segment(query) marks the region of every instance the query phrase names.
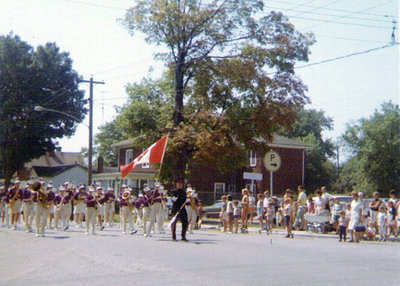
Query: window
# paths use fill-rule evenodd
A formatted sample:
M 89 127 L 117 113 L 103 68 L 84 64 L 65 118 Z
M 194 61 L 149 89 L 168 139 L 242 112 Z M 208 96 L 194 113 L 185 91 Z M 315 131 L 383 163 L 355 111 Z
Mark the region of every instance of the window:
M 236 185 L 232 184 L 234 185 L 228 185 L 228 192 L 231 193 L 236 193 Z
M 150 164 L 148 163 L 145 163 L 141 164 L 141 165 L 143 169 L 145 168 L 149 168 L 150 166 Z
M 132 162 L 134 158 L 133 157 L 133 149 L 127 149 L 125 155 L 125 165 L 130 163 Z
M 217 193 L 225 193 L 225 183 L 215 183 L 214 186 L 214 191 Z
M 249 154 L 250 167 L 255 167 L 257 163 L 257 161 L 256 152 L 254 151 L 250 151 Z

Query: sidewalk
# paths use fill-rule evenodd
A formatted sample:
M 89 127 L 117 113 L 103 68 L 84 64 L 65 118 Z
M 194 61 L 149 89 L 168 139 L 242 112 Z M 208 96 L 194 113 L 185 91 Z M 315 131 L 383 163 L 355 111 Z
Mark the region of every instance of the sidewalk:
M 297 236 L 304 237 L 321 238 L 336 239 L 336 241 L 339 237 L 338 235 L 331 233 L 310 233 L 306 231 L 293 231 L 295 237 Z M 204 220 L 200 229 L 217 230 L 220 225 L 219 220 Z M 258 224 L 253 223 L 253 225 L 250 225 L 249 230 L 248 228 L 249 233 L 255 234 L 259 234 Z M 274 228 L 272 232 L 272 234 L 286 235 L 286 230 L 282 228 Z M 396 237 L 390 236 L 387 241 L 390 242 L 400 242 L 400 237 Z M 266 233 L 264 229 L 261 234 L 262 235 L 266 235 Z M 378 242 L 377 240 L 374 242 Z

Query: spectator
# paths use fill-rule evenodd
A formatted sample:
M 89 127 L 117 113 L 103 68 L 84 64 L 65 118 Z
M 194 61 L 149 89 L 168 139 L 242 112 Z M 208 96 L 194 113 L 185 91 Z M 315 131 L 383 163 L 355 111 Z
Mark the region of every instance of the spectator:
M 292 225 L 294 217 L 294 213 L 293 200 L 289 195 L 284 201 L 282 208 L 283 213 L 284 215 L 284 219 L 287 231 L 287 235 L 284 237 L 289 238 L 289 237 L 293 238 L 294 236 L 292 232 Z
M 388 220 L 387 232 L 387 236 L 388 238 L 391 234 L 396 235 L 397 235 L 397 231 L 396 212 L 397 214 L 396 209 L 393 201 L 389 201 L 388 204 L 387 217 L 388 215 L 387 222 Z
M 327 201 L 322 196 L 322 191 L 319 189 L 317 189 L 316 192 L 317 198 L 316 196 L 314 203 L 315 201 L 315 206 L 316 210 L 315 213 L 318 214 L 322 214 L 326 212 L 326 207 Z
M 253 222 L 254 214 L 256 210 L 256 200 L 254 196 L 252 191 L 249 191 L 249 212 L 250 224 L 254 223 Z
M 226 214 L 227 221 L 227 225 L 229 233 L 230 234 L 234 233 L 233 232 L 234 213 L 234 209 L 233 200 L 231 195 L 228 195 L 227 198 L 227 211 L 226 209 L 227 215 Z
M 271 197 L 270 199 L 270 194 L 269 190 L 266 190 L 264 193 L 264 197 L 263 201 L 264 211 L 265 212 L 267 207 L 268 207 L 269 202 L 273 199 Z
M 234 218 L 234 223 L 235 233 L 238 233 L 239 221 L 240 216 L 239 207 L 239 202 L 236 200 L 233 202 L 234 206 L 233 214 Z
M 198 205 L 198 215 L 196 225 L 196 229 L 200 229 L 201 227 L 203 216 L 203 201 L 201 200 L 199 200 Z
M 226 197 L 225 195 L 221 197 L 221 199 L 223 203 L 221 207 L 221 210 L 219 215 L 220 217 L 221 224 L 223 227 L 224 234 L 227 230 L 227 195 Z
M 334 201 L 332 213 L 332 219 L 333 227 L 335 230 L 337 234 L 339 230 L 338 225 L 340 215 L 339 215 L 342 210 L 342 207 L 340 203 L 338 198 L 334 197 L 333 201 Z
M 386 235 L 387 223 L 387 218 L 386 209 L 384 205 L 381 205 L 379 208 L 379 212 L 377 216 L 377 220 L 379 228 L 380 240 L 381 241 L 386 241 L 387 237 Z
M 343 210 L 342 209 L 339 213 L 339 221 L 338 219 L 339 227 L 339 242 L 343 241 L 341 240 L 343 239 L 345 243 L 346 241 L 346 236 L 347 228 L 349 221 L 349 220 L 346 216 L 346 212 Z
M 274 202 L 272 201 L 270 201 L 268 205 L 265 213 L 266 213 L 265 217 L 266 217 L 267 230 L 267 234 L 271 234 L 274 224 L 275 210 Z
M 352 192 L 352 195 L 353 199 L 351 203 L 351 213 L 350 217 L 349 228 L 348 226 L 350 237 L 350 241 L 348 242 L 359 242 L 359 240 L 355 232 L 357 225 L 358 227 L 361 223 L 362 215 L 362 211 L 363 205 L 361 200 L 360 200 L 357 192 Z
M 308 210 L 306 211 L 310 214 L 314 214 L 316 210 L 315 209 L 315 205 L 314 201 L 312 197 L 309 197 L 307 204 Z
M 377 228 L 377 218 L 379 211 L 379 209 L 383 202 L 380 200 L 378 192 L 374 192 L 373 195 L 373 201 L 370 202 L 369 206 L 371 211 L 370 216 L 370 220 L 374 225 L 373 227 Z
M 242 232 L 247 233 L 248 231 L 248 224 L 249 206 L 249 200 L 248 191 L 245 187 L 245 189 L 242 189 L 242 210 L 241 214 L 242 222 Z
M 297 213 L 295 221 L 293 225 L 294 230 L 299 224 L 300 231 L 301 230 L 305 228 L 304 219 L 304 214 L 306 213 L 307 209 L 307 196 L 302 185 L 299 185 L 298 188 L 298 197 L 296 207 L 297 205 Z
M 263 196 L 262 194 L 258 194 L 257 197 L 257 206 L 256 211 L 257 209 L 257 214 L 259 222 L 259 232 L 261 235 L 261 232 L 264 228 L 263 223 L 264 205 L 263 206 L 264 199 L 263 201 Z

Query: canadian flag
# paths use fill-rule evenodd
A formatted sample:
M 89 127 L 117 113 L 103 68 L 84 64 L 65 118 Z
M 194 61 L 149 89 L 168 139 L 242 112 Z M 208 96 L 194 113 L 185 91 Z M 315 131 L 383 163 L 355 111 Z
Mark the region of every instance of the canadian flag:
M 168 135 L 165 135 L 147 149 L 140 155 L 130 163 L 128 165 L 124 165 L 120 166 L 121 173 L 121 177 L 123 178 L 137 165 L 143 164 L 146 163 L 152 164 L 157 163 L 161 163 L 163 160 L 164 154 L 168 139 Z

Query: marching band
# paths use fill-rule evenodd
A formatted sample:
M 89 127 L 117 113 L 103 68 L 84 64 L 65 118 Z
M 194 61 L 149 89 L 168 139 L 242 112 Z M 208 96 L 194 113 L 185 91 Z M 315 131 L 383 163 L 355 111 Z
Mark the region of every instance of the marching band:
M 151 237 L 156 230 L 160 234 L 165 234 L 164 223 L 168 219 L 169 213 L 167 205 L 167 191 L 161 183 L 156 182 L 152 190 L 146 183 L 136 197 L 132 188 L 122 184 L 118 199 L 113 189 L 109 187 L 104 191 L 101 186 L 86 186 L 82 184 L 75 186 L 67 181 L 56 189 L 50 180 L 47 184 L 42 180 L 35 182 L 28 181 L 25 187 L 21 189 L 21 182 L 17 179 L 7 190 L 0 185 L 0 206 L 1 226 L 17 229 L 19 222 L 26 232 L 35 232 L 37 237 L 45 236 L 45 229 L 53 229 L 52 222 L 54 217 L 54 230 L 59 231 L 67 231 L 70 226 L 70 222 L 75 221 L 76 228 L 82 228 L 85 221 L 85 233 L 96 235 L 96 229 L 101 231 L 114 226 L 116 206 L 119 206 L 120 222 L 120 229 L 123 234 L 129 233 L 133 234 L 137 233 L 139 228 L 143 228 L 143 237 Z M 182 232 L 182 240 L 186 242 L 186 232 L 189 225 L 189 233 L 193 233 L 193 229 L 196 222 L 198 200 L 194 189 L 187 187 L 187 194 L 183 189 L 183 184 L 179 184 L 179 193 L 176 189 L 172 191 L 172 215 L 178 215 L 183 223 Z M 172 237 L 175 241 L 175 221 L 172 227 Z

